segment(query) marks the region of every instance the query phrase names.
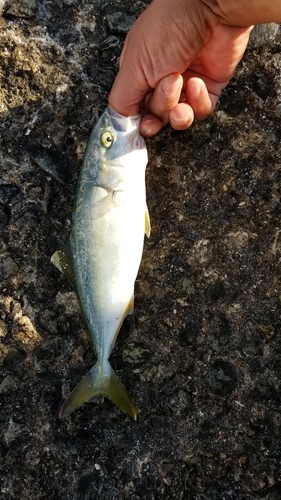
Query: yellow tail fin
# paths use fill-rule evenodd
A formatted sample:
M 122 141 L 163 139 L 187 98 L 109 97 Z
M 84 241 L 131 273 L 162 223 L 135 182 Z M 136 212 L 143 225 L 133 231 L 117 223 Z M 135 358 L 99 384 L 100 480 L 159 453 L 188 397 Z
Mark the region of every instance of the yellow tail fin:
M 123 385 L 113 370 L 108 361 L 104 364 L 97 363 L 74 389 L 64 402 L 60 412 L 60 418 L 67 416 L 86 402 L 92 399 L 95 395 L 102 394 L 110 400 L 125 413 L 126 413 L 135 421 L 137 416 L 135 406 Z

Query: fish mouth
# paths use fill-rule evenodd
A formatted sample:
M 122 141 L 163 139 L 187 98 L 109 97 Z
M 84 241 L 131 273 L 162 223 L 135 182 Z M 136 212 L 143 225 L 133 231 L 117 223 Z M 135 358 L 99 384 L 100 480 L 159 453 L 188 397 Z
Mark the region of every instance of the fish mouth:
M 109 106 L 107 110 L 111 120 L 114 131 L 121 133 L 126 135 L 133 149 L 142 149 L 146 148 L 144 139 L 139 133 L 139 126 L 141 118 L 141 113 L 133 116 L 127 117 L 120 114 L 114 110 Z
M 120 114 L 114 110 L 113 110 L 109 105 L 107 110 L 112 122 L 112 124 L 115 130 L 121 132 L 129 132 L 133 129 L 138 128 L 141 118 L 141 114 L 139 114 L 132 116 L 127 117 Z

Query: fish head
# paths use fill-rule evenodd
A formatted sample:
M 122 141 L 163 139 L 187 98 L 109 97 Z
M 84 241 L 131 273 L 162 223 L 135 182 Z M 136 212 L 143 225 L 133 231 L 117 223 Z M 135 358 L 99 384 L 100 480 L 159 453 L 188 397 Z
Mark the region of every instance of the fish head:
M 147 160 L 147 153 L 145 141 L 139 133 L 139 126 L 141 118 L 140 114 L 130 117 L 125 117 L 116 112 L 112 108 L 107 107 L 94 128 L 89 143 L 89 148 L 86 157 L 88 157 L 98 170 L 92 173 L 98 185 L 111 189 L 122 188 L 122 184 L 131 177 L 136 175 L 136 169 L 145 171 Z

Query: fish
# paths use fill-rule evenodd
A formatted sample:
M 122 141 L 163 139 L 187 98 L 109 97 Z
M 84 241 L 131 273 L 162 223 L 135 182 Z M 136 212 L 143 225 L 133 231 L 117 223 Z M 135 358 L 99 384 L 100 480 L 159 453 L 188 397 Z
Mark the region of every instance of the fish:
M 129 117 L 122 116 L 108 105 L 92 131 L 87 145 L 78 181 L 73 209 L 70 235 L 66 244 L 51 257 L 52 262 L 71 282 L 77 295 L 87 330 L 96 354 L 96 363 L 63 403 L 59 416 L 64 418 L 97 395 L 103 395 L 109 399 L 126 414 L 136 421 L 137 415 L 136 406 L 108 361 L 124 319 L 129 314 L 133 314 L 134 306 L 134 286 L 142 256 L 145 235 L 150 236 L 150 221 L 146 201 L 145 171 L 148 159 L 145 141 L 139 132 L 140 114 Z

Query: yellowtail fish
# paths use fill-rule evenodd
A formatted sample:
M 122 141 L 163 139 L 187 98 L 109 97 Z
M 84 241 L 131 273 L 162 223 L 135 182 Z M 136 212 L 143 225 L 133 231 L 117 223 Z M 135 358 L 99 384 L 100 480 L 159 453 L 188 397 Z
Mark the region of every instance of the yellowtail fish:
M 136 408 L 130 397 L 109 363 L 108 359 L 125 316 L 133 312 L 134 294 L 134 285 L 142 256 L 144 233 L 150 236 L 150 223 L 146 204 L 145 181 L 145 172 L 147 161 L 147 152 L 145 142 L 138 132 L 141 116 L 123 117 L 108 106 L 92 131 L 85 154 L 78 184 L 72 217 L 72 227 L 70 237 L 66 245 L 52 256 L 52 261 L 69 279 L 73 285 L 78 297 L 85 322 L 96 352 L 96 363 L 86 376 L 69 395 L 61 408 L 60 417 L 66 416 L 96 395 L 101 394 L 113 401 L 121 410 L 136 420 Z

